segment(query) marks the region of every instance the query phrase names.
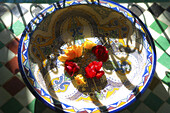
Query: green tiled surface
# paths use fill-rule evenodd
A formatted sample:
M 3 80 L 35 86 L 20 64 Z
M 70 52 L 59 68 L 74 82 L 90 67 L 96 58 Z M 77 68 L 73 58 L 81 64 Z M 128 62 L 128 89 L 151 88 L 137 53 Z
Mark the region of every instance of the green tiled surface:
M 166 53 L 164 53 L 158 60 L 159 64 L 160 63 L 167 68 L 170 69 L 170 61 L 169 63 L 170 59 L 170 56 Z
M 166 76 L 162 79 L 163 82 L 170 87 L 170 72 L 166 72 Z M 170 103 L 170 98 L 169 101 Z
M 150 3 L 146 2 L 134 3 L 127 3 L 132 0 L 114 0 L 120 2 L 124 2 L 122 5 L 130 9 L 135 6 L 142 7 L 142 14 L 138 17 L 144 17 L 143 21 L 145 24 L 145 19 L 152 36 L 153 36 L 155 42 L 157 54 L 157 65 L 155 74 L 153 79 L 148 88 L 142 96 L 136 101 L 131 105 L 118 113 L 169 113 L 170 109 L 170 91 L 169 93 L 170 85 L 170 74 L 169 76 L 170 70 L 170 44 L 168 40 L 170 39 L 170 24 L 170 20 L 167 18 L 170 13 L 170 1 L 168 2 Z M 36 100 L 34 96 L 25 87 L 18 92 L 13 96 L 3 87 L 5 83 L 12 79 L 11 78 L 15 76 L 22 82 L 23 82 L 22 78 L 20 73 L 13 74 L 5 65 L 18 55 L 7 48 L 7 45 L 15 38 L 20 39 L 21 34 L 25 27 L 24 26 L 29 22 L 31 18 L 30 7 L 35 4 L 29 3 L 31 4 L 19 4 L 26 9 L 23 9 L 27 13 L 22 17 L 16 17 L 16 15 L 19 15 L 16 9 L 17 9 L 17 4 L 7 4 L 13 12 L 13 16 L 14 18 L 12 26 L 1 24 L 4 23 L 11 23 L 9 21 L 12 15 L 7 14 L 1 10 L 1 4 L 0 7 L 0 113 L 55 113 L 38 100 Z M 149 7 L 155 11 L 152 12 L 159 12 L 156 17 L 148 11 Z M 1 20 L 2 14 L 9 16 L 7 20 L 5 19 Z M 6 2 L 18 2 L 21 0 L 6 0 Z M 43 6 L 44 9 L 49 4 L 36 4 L 39 6 Z M 43 0 L 41 2 L 51 2 L 54 0 Z M 158 8 L 154 6 L 162 6 L 161 10 L 161 14 Z M 133 12 L 135 13 L 135 11 L 139 13 L 138 9 L 133 8 Z M 25 0 L 24 2 L 29 2 L 32 0 Z M 39 0 L 34 2 L 40 2 Z M 149 1 L 155 1 L 151 0 Z
M 167 102 L 170 106 L 170 97 L 167 101 Z
M 159 97 L 152 93 L 151 92 L 145 100 L 144 103 L 151 109 L 155 112 L 158 110 L 163 103 L 163 102 Z
M 12 25 L 12 29 L 10 29 L 11 27 L 8 28 L 17 36 L 19 35 L 24 31 L 25 27 L 23 23 L 22 24 L 19 20 Z
M 170 45 L 168 41 L 165 37 L 161 36 L 157 38 L 156 41 L 155 45 L 161 49 L 162 48 L 165 50 L 167 50 L 170 46 Z M 161 48 L 160 47 L 161 44 Z
M 3 65 L 0 61 L 0 69 Z
M 0 32 L 4 30 L 5 28 L 5 27 L 1 22 L 0 24 Z
M 136 108 L 140 105 L 141 101 L 139 100 L 136 101 L 136 102 L 131 105 L 128 109 L 130 112 L 134 112 Z
M 0 40 L 0 49 L 4 47 L 4 45 Z
M 27 109 L 29 109 L 32 113 L 36 112 L 37 113 L 41 113 L 45 110 L 46 106 L 38 100 L 36 99 L 35 99 L 30 103 L 28 104 Z M 36 107 L 35 108 L 35 106 L 36 106 Z
M 27 108 L 33 113 L 34 113 L 34 112 L 35 106 L 34 108 L 35 104 L 36 99 L 35 99 L 30 103 L 28 104 Z
M 11 98 L 10 100 L 1 107 L 1 110 L 5 113 L 18 113 L 23 107 L 15 98 Z
M 158 20 L 154 20 L 156 21 L 154 22 L 150 25 L 150 29 L 151 28 L 157 32 L 161 34 L 161 33 L 165 31 L 165 29 L 169 26 L 164 23 Z

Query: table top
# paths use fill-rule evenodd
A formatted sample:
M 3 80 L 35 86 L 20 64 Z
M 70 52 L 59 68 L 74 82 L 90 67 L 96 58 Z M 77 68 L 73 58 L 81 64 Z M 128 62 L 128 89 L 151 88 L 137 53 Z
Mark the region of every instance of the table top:
M 19 71 L 17 56 L 18 46 L 21 35 L 25 27 L 30 21 L 36 15 L 43 9 L 51 5 L 46 3 L 47 4 L 23 3 L 19 3 L 17 4 L 9 2 L 13 0 L 6 0 L 6 3 L 1 3 L 0 5 L 0 113 L 55 113 L 47 107 L 42 103 L 35 98 L 26 86 L 23 80 Z M 138 100 L 128 107 L 119 113 L 165 113 L 170 111 L 170 90 L 169 92 L 170 84 L 170 62 L 169 64 L 170 58 L 170 2 L 155 2 L 135 3 L 131 2 L 129 3 L 119 3 L 129 9 L 137 15 L 146 25 L 151 33 L 152 37 L 153 37 L 156 48 L 157 56 L 157 64 L 155 73 L 152 81 L 149 86 L 145 92 Z M 32 0 L 23 0 L 28 2 Z M 0 0 L 0 2 L 3 2 L 3 0 Z

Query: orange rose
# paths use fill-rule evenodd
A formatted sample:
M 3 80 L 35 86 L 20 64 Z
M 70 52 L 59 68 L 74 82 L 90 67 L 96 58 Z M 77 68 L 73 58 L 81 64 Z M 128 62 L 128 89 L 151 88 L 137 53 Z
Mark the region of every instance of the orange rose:
M 87 49 L 91 49 L 95 46 L 98 44 L 96 44 L 91 41 L 87 39 L 86 40 L 84 43 L 84 48 Z
M 82 85 L 86 84 L 84 77 L 83 78 L 82 74 L 78 74 L 78 76 L 77 74 L 75 78 L 77 85 Z
M 65 62 L 67 60 L 71 60 L 75 58 L 80 57 L 82 54 L 83 49 L 83 45 L 72 45 L 74 46 L 67 47 L 67 49 L 62 50 L 66 53 L 65 54 L 61 54 L 58 58 L 61 62 Z

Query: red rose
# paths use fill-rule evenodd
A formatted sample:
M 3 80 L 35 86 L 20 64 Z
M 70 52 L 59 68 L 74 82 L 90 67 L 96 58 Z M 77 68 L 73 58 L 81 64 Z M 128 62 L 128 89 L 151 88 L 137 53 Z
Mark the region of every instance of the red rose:
M 108 51 L 107 51 L 105 46 L 99 45 L 95 46 L 92 50 L 92 51 L 95 55 L 99 61 L 106 62 L 109 56 L 108 55 Z
M 76 63 L 66 60 L 65 65 L 65 69 L 70 76 L 73 76 L 75 72 L 79 71 L 80 68 Z
M 100 61 L 101 62 L 94 61 L 92 62 L 85 68 L 86 74 L 85 76 L 88 78 L 91 78 L 96 77 L 98 79 L 102 77 L 103 74 L 104 76 L 104 71 L 100 71 L 100 70 L 102 66 L 102 62 Z

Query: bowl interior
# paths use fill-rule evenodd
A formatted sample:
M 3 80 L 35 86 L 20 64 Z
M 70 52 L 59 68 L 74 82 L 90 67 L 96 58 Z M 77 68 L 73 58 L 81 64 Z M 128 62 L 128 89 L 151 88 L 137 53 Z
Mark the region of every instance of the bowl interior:
M 131 13 L 113 3 L 107 3 L 114 6 L 114 8 L 119 7 L 119 12 L 110 8 L 93 4 L 85 4 L 70 6 L 59 10 L 53 11 L 35 26 L 33 31 L 30 34 L 26 32 L 23 36 L 21 54 L 21 63 L 25 78 L 39 96 L 51 106 L 55 106 L 56 103 L 61 103 L 65 111 L 68 111 L 68 107 L 78 110 L 85 109 L 91 110 L 98 109 L 98 107 L 106 106 L 111 111 L 122 107 L 129 103 L 141 92 L 145 89 L 146 84 L 151 77 L 151 73 L 153 69 L 153 52 L 151 43 L 149 37 L 144 29 L 135 17 L 133 17 Z M 80 45 L 84 43 L 86 39 L 90 40 L 99 45 L 104 45 L 109 52 L 109 60 L 103 64 L 102 68 L 106 74 L 99 79 L 94 79 L 97 89 L 94 84 L 94 83 L 91 79 L 87 79 L 88 84 L 81 86 L 77 86 L 74 79 L 70 77 L 64 69 L 64 64 L 58 60 L 58 56 L 64 53 L 63 50 L 70 46 L 75 44 Z M 53 10 L 54 6 L 46 10 L 48 11 Z M 88 61 L 82 65 L 82 67 L 87 65 Z M 35 18 L 33 22 L 37 22 Z M 89 59 L 93 59 L 93 57 L 89 57 Z

